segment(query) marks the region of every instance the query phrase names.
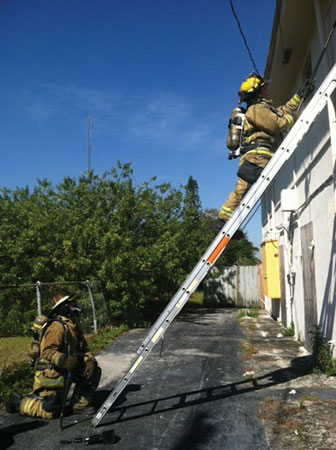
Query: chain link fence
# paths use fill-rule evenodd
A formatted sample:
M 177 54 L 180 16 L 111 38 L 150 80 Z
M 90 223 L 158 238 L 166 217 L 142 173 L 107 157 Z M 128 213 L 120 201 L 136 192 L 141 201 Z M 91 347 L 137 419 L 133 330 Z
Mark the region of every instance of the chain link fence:
M 51 299 L 59 292 L 69 294 L 78 294 L 77 304 L 81 311 L 81 323 L 84 333 L 88 334 L 97 333 L 99 328 L 109 324 L 109 319 L 103 296 L 100 287 L 100 282 L 86 280 L 77 282 L 77 281 L 44 283 L 39 281 L 34 284 L 6 285 L 0 285 L 0 371 L 7 367 L 21 362 L 28 361 L 27 349 L 29 348 L 31 327 L 34 319 L 37 315 L 48 315 L 51 311 Z

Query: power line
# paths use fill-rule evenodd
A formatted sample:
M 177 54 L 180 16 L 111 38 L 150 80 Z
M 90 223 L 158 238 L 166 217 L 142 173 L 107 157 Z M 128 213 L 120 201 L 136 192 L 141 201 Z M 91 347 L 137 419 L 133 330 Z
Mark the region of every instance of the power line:
M 232 0 L 229 0 L 230 2 L 231 9 L 237 23 L 241 36 L 242 36 L 245 47 L 246 48 L 249 55 L 251 61 L 255 70 L 256 74 L 260 74 L 258 70 L 254 59 L 251 51 L 248 45 L 247 40 L 243 31 L 238 17 L 234 8 Z

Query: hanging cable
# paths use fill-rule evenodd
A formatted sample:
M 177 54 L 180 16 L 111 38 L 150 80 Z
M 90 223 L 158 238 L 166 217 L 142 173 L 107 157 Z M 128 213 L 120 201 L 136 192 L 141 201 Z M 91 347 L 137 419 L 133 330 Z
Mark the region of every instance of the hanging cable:
M 235 11 L 232 0 L 229 0 L 230 2 L 231 9 L 237 23 L 239 30 L 244 42 L 244 44 L 248 53 L 254 68 L 256 74 L 260 75 L 259 71 L 258 70 L 254 59 L 252 55 L 252 53 L 248 45 L 247 40 L 242 29 L 239 19 Z

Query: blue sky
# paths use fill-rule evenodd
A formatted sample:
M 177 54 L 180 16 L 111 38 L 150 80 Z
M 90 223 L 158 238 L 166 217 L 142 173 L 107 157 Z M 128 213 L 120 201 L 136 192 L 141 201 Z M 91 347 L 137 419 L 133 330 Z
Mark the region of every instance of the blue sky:
M 229 116 L 237 101 L 237 92 L 241 82 L 253 69 L 227 0 L 2 0 L 0 4 L 1 53 L 0 92 L 0 188 L 33 187 L 38 179 L 46 178 L 56 184 L 66 176 L 77 177 L 87 170 L 87 116 L 92 114 L 92 169 L 99 174 L 116 166 L 116 161 L 132 162 L 135 183 L 141 183 L 156 175 L 158 183 L 168 182 L 175 186 L 186 183 L 190 174 L 197 180 L 203 208 L 219 208 L 236 182 L 237 160 L 229 162 L 225 143 Z M 264 72 L 276 0 L 254 0 L 253 5 L 245 0 L 234 0 L 235 8 L 260 73 Z M 257 245 L 261 239 L 259 213 L 246 228 L 249 236 Z

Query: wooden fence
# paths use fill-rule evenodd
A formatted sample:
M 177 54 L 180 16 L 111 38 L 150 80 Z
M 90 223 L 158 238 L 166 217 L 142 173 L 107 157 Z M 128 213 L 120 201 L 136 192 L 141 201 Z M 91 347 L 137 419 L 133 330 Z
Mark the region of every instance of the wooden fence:
M 260 287 L 258 270 L 258 266 L 237 266 L 225 267 L 223 272 L 220 274 L 210 275 L 204 282 L 204 305 L 211 307 L 229 306 L 246 307 L 258 306 L 260 298 Z

